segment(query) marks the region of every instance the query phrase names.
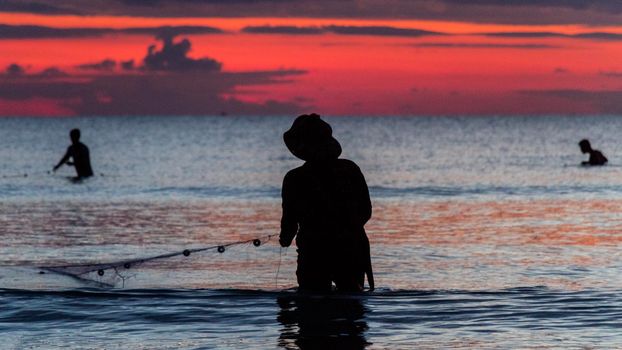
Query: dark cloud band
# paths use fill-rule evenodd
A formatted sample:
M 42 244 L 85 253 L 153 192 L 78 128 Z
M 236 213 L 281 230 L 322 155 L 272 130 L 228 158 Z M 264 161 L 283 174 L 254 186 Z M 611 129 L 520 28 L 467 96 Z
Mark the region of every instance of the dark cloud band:
M 312 27 L 284 26 L 249 26 L 242 29 L 242 32 L 262 34 L 278 34 L 301 35 L 323 34 L 330 33 L 344 35 L 357 35 L 380 36 L 394 36 L 415 37 L 431 35 L 447 35 L 443 33 L 417 29 L 393 27 L 389 26 L 348 26 L 328 25 L 330 26 Z
M 111 28 L 57 28 L 42 26 L 20 25 L 4 25 L 0 24 L 0 39 L 29 39 L 52 38 L 92 37 L 97 37 L 110 34 L 125 34 L 150 35 L 160 37 L 168 37 L 180 35 L 205 34 L 213 34 L 224 33 L 221 29 L 213 27 L 203 26 L 172 26 L 150 27 L 144 27 L 117 29 Z
M 460 21 L 482 23 L 525 24 L 566 24 L 619 25 L 622 21 L 622 3 L 618 0 L 475 0 L 470 1 L 456 0 L 302 0 L 87 0 L 39 0 L 33 1 L 5 0 L 0 2 L 0 12 L 21 12 L 43 14 L 113 15 L 151 17 L 267 17 L 344 18 L 409 19 Z

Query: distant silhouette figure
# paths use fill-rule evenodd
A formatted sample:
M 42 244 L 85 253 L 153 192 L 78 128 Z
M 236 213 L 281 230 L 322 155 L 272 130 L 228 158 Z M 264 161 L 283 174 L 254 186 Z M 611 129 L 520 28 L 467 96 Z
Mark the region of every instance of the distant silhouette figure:
M 605 165 L 609 160 L 598 150 L 592 149 L 590 142 L 586 139 L 582 139 L 579 143 L 580 148 L 582 153 L 589 153 L 590 156 L 588 161 L 583 161 L 581 165 L 593 165 L 591 166 L 598 165 L 596 166 Z
M 332 136 L 332 128 L 316 114 L 299 116 L 283 137 L 286 145 L 293 155 L 305 161 L 304 165 L 289 171 L 284 178 L 282 190 L 282 212 L 280 243 L 283 247 L 289 246 L 295 236 L 298 250 L 297 278 L 300 290 L 327 292 L 331 291 L 333 281 L 339 291 L 357 292 L 363 290 L 365 275 L 372 290 L 374 286 L 369 243 L 364 226 L 371 216 L 371 204 L 367 185 L 363 175 L 357 165 L 352 161 L 338 158 L 341 153 L 341 146 Z
M 64 164 L 71 165 L 75 167 L 77 174 L 76 180 L 89 177 L 93 175 L 93 173 L 90 162 L 89 150 L 87 146 L 80 142 L 80 129 L 73 129 L 70 133 L 70 137 L 72 144 L 68 148 L 65 154 L 53 170 L 55 171 Z M 70 157 L 73 161 L 69 162 Z

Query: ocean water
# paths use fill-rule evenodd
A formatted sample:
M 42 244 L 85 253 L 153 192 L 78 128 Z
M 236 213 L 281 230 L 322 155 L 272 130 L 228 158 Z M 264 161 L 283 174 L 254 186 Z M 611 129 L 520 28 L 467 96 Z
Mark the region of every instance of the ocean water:
M 144 117 L 38 118 L 0 118 L 0 348 L 15 349 L 226 349 L 319 348 L 365 349 L 453 348 L 476 349 L 536 348 L 561 349 L 621 348 L 622 284 L 620 244 L 622 237 L 622 117 L 615 116 L 487 117 L 353 117 L 327 118 L 344 150 L 342 157 L 356 161 L 367 178 L 375 212 L 366 227 L 371 243 L 377 291 L 360 295 L 299 295 L 294 292 L 296 247 L 281 249 L 277 242 L 280 214 L 280 184 L 286 171 L 302 163 L 287 152 L 281 137 L 294 118 L 274 117 Z M 82 141 L 89 146 L 96 177 L 75 184 L 71 167 L 49 172 L 69 144 L 68 131 L 76 126 L 82 130 Z M 77 278 L 56 267 L 109 263 L 184 251 L 193 249 L 193 254 L 137 262 L 98 274 L 96 269 Z M 586 137 L 611 160 L 607 166 L 590 168 L 578 165 L 585 159 L 576 143 Z M 218 245 L 227 245 L 223 253 L 217 252 Z

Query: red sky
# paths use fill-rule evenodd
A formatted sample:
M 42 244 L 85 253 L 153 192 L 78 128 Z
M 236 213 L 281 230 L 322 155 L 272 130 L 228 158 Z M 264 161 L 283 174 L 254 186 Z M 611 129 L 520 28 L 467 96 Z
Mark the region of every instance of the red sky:
M 0 63 L 0 67 L 18 66 L 0 76 L 0 115 L 69 115 L 94 114 L 117 115 L 157 114 L 293 114 L 313 111 L 325 115 L 417 115 L 614 114 L 622 112 L 622 27 L 609 24 L 565 23 L 512 24 L 478 23 L 454 20 L 353 18 L 214 17 L 140 17 L 117 14 L 102 16 L 0 12 Z M 175 56 L 164 47 L 155 30 L 133 34 L 128 28 L 154 28 L 162 26 L 195 26 L 218 28 L 219 34 L 184 30 L 180 35 L 169 35 L 172 50 L 186 38 L 191 44 L 190 52 Z M 162 66 L 150 66 L 145 59 L 149 45 L 156 45 L 154 53 L 161 53 Z M 101 62 L 106 59 L 116 62 L 112 69 L 85 69 L 77 66 Z M 133 70 L 123 70 L 120 62 L 134 60 Z M 220 68 L 212 67 L 204 58 L 218 61 Z M 102 32 L 88 34 L 86 28 L 99 28 Z M 52 66 L 59 71 L 40 73 Z M 58 28 L 69 29 L 63 32 L 49 32 Z

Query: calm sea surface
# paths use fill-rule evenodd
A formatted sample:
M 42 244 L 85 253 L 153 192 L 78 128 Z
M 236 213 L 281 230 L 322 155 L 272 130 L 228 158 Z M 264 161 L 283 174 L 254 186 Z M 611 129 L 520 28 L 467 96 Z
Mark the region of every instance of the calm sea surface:
M 378 291 L 361 295 L 299 295 L 294 292 L 296 248 L 279 249 L 277 237 L 280 215 L 280 185 L 286 171 L 302 164 L 286 150 L 281 137 L 294 118 L 268 117 L 0 118 L 0 349 L 313 349 L 317 348 L 362 349 L 460 348 L 469 349 L 563 349 L 622 348 L 622 147 L 622 117 L 585 116 L 581 117 L 426 118 L 362 117 L 327 118 L 344 150 L 342 157 L 356 161 L 366 176 L 375 210 L 368 228 Z M 68 130 L 77 127 L 82 130 L 82 141 L 89 146 L 96 176 L 80 183 L 71 183 L 72 167 L 49 173 L 69 145 Z M 49 267 L 108 263 L 207 247 L 211 249 L 136 263 L 124 268 L 85 272 L 78 278 L 57 271 L 82 272 L 81 267 L 51 271 Z M 578 166 L 585 159 L 576 143 L 586 137 L 611 160 L 609 165 L 597 169 Z M 225 252 L 217 252 L 218 245 L 227 245 Z

